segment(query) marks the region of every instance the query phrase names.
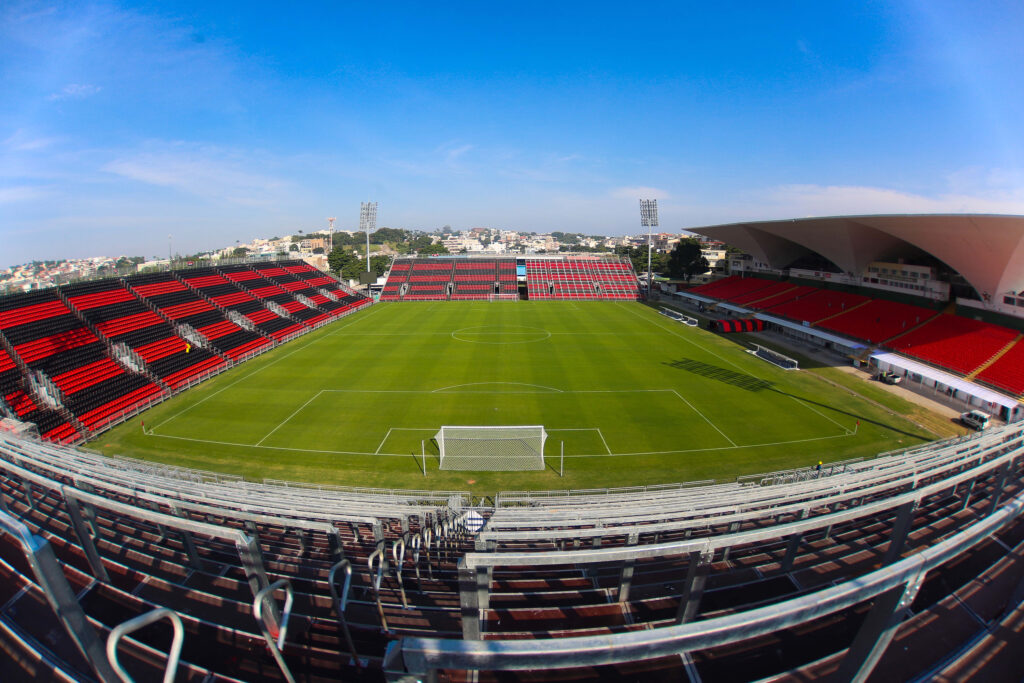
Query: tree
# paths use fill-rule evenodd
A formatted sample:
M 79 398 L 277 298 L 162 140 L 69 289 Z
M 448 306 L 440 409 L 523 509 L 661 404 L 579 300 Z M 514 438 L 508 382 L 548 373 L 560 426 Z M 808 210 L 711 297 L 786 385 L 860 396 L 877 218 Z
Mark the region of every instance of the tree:
M 323 254 L 326 250 L 322 247 L 315 247 L 312 253 L 315 254 Z
M 702 253 L 700 242 L 695 239 L 685 239 L 678 242 L 670 254 L 667 263 L 668 274 L 672 279 L 684 278 L 688 284 L 693 276 L 705 273 L 709 268 L 709 263 Z
M 371 243 L 378 244 L 383 244 L 386 242 L 401 242 L 405 241 L 410 237 L 406 230 L 383 227 L 370 234 Z
M 443 243 L 439 242 L 433 244 L 429 244 L 419 249 L 418 251 L 420 255 L 425 255 L 446 254 L 450 253 Z
M 346 265 L 355 258 L 350 252 L 345 250 L 342 246 L 336 246 L 328 255 L 328 264 L 331 271 L 341 273 Z
M 233 256 L 241 258 L 247 255 L 249 250 L 245 247 L 236 247 L 233 251 Z
M 297 244 L 294 243 L 290 245 L 289 250 L 291 252 L 298 252 L 299 248 Z

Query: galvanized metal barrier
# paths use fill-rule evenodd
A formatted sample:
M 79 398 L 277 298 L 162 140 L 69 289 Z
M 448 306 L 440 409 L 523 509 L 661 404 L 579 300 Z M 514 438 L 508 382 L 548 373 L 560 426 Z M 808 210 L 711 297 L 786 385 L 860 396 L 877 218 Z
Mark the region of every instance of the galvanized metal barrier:
M 775 604 L 697 622 L 687 621 L 671 627 L 607 635 L 540 640 L 451 640 L 427 638 L 405 638 L 390 644 L 383 664 L 389 682 L 436 681 L 438 670 L 472 670 L 491 671 L 591 667 L 669 656 L 730 644 L 799 625 L 873 599 L 873 605 L 840 665 L 837 680 L 863 681 L 868 677 L 892 639 L 901 620 L 902 608 L 912 601 L 927 572 L 960 555 L 1016 519 L 1024 510 L 1023 492 L 990 515 L 944 541 L 876 571 L 823 590 Z

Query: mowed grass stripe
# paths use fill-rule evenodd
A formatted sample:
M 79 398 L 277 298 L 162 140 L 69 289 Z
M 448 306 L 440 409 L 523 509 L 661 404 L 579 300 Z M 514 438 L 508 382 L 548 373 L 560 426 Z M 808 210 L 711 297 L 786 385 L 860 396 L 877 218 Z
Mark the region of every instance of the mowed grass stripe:
M 155 427 L 153 436 L 144 435 L 136 424 L 124 425 L 102 436 L 97 445 L 105 451 L 252 476 L 377 486 L 448 487 L 496 489 L 608 486 L 724 477 L 852 457 L 921 442 L 930 436 L 883 408 L 836 389 L 809 372 L 785 372 L 753 357 L 732 339 L 670 322 L 642 304 L 595 302 L 420 302 L 380 304 L 311 334 L 222 375 L 147 412 L 143 419 Z M 441 473 L 432 465 L 424 479 L 413 456 L 441 424 L 544 424 L 551 432 L 547 454 L 557 456 L 561 442 L 574 465 L 561 479 L 553 469 L 532 473 Z

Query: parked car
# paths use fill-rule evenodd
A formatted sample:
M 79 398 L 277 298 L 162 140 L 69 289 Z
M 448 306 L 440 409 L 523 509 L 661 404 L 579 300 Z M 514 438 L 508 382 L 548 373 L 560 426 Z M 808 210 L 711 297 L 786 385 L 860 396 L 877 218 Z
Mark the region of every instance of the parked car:
M 902 381 L 903 377 L 895 372 L 885 371 L 879 374 L 878 379 L 884 383 L 892 385 L 898 384 Z
M 991 415 L 978 410 L 973 410 L 961 414 L 960 421 L 965 425 L 979 431 L 986 429 L 990 426 Z

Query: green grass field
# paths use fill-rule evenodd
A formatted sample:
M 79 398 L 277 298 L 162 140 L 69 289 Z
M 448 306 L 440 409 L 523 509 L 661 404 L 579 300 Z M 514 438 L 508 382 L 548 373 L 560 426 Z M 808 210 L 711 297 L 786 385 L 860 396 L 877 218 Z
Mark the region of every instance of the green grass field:
M 467 489 L 479 494 L 511 489 L 589 488 L 720 478 L 834 461 L 920 443 L 944 434 L 921 427 L 928 421 L 905 419 L 920 410 L 855 378 L 823 375 L 830 369 L 783 371 L 747 353 L 741 339 L 722 337 L 669 320 L 650 307 L 632 302 L 426 302 L 379 304 L 250 361 L 168 401 L 100 437 L 89 446 L 104 452 L 263 478 L 382 487 Z M 546 471 L 518 473 L 441 472 L 431 438 L 441 425 L 544 424 L 549 434 Z M 421 441 L 427 441 L 427 477 L 421 473 Z M 564 442 L 565 477 L 558 476 L 558 454 Z

